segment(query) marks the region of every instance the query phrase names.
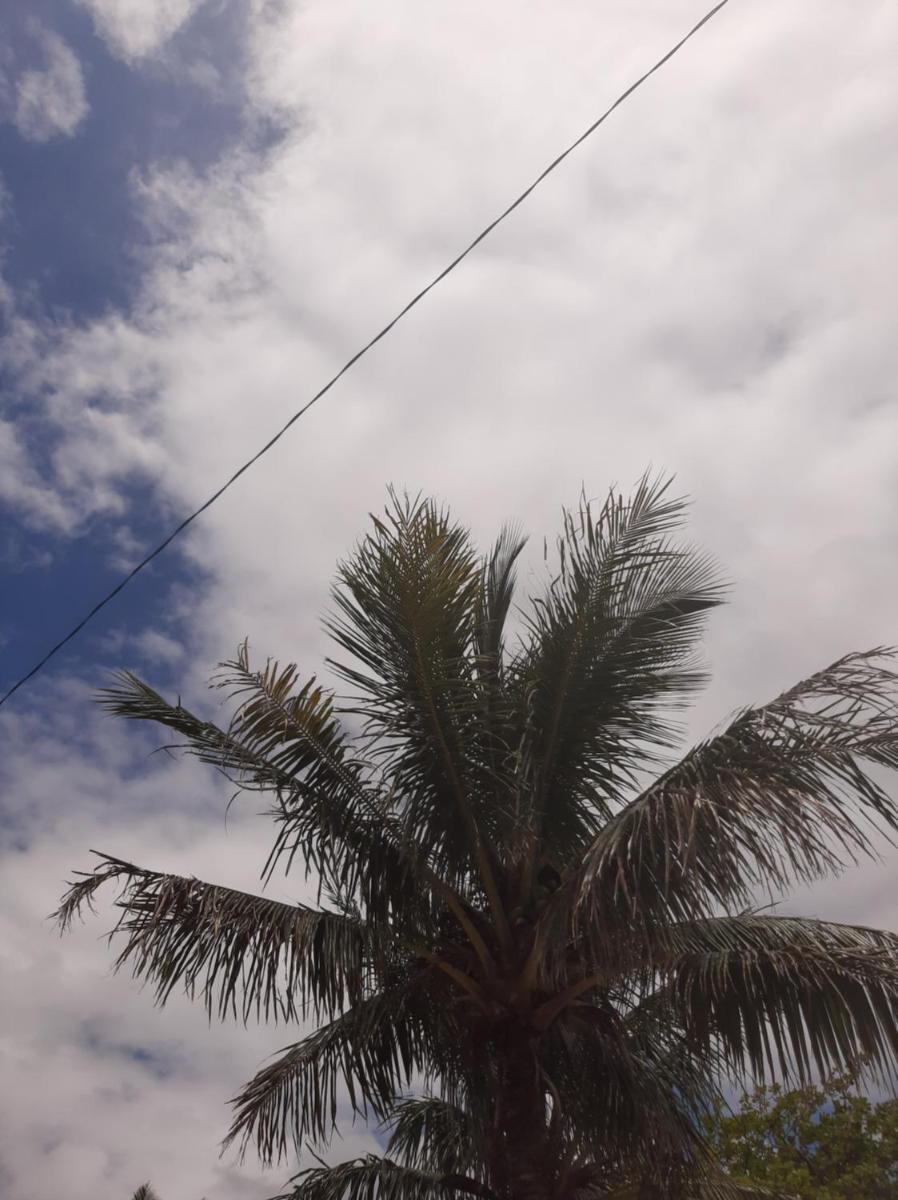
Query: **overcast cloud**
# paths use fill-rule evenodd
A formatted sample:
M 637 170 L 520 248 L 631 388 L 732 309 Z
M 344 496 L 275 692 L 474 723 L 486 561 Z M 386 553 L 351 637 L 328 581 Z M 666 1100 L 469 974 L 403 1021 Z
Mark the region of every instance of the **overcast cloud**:
M 389 483 L 439 494 L 486 544 L 504 518 L 517 518 L 534 534 L 527 579 L 540 576 L 542 536 L 556 531 L 560 505 L 636 479 L 647 466 L 671 471 L 694 498 L 693 532 L 734 578 L 733 603 L 714 618 L 708 644 L 715 679 L 691 721 L 695 733 L 849 650 L 898 640 L 896 544 L 898 231 L 898 8 L 884 0 L 862 6 L 735 0 L 196 525 L 180 549 L 199 582 L 171 593 L 170 622 L 125 629 L 111 609 L 102 631 L 126 667 L 139 660 L 194 699 L 211 667 L 248 634 L 256 654 L 295 658 L 311 673 L 326 650 L 319 623 L 335 563 L 361 532 Z M 0 420 L 0 491 L 17 521 L 62 543 L 101 519 L 120 523 L 119 559 L 133 562 L 132 524 L 150 500 L 163 526 L 203 499 L 704 10 L 690 0 L 415 3 L 411 0 L 258 0 L 245 6 L 242 132 L 210 168 L 159 154 L 130 171 L 128 187 L 136 220 L 134 304 L 88 319 L 39 309 L 11 288 L 2 362 L 17 380 L 18 407 Z M 125 979 L 109 979 L 102 919 L 60 943 L 44 921 L 67 875 L 96 847 L 148 865 L 255 887 L 268 832 L 245 804 L 224 823 L 226 796 L 205 773 L 148 753 L 156 741 L 84 712 L 96 675 L 75 679 L 63 659 L 0 717 L 0 778 L 8 814 L 0 927 L 5 998 L 0 1191 L 16 1199 L 124 1197 L 149 1177 L 164 1200 L 266 1196 L 289 1174 L 216 1159 L 228 1099 L 264 1056 L 290 1040 L 286 1031 L 214 1029 L 181 1001 L 161 1013 Z M 110 49 L 138 71 L 185 32 L 200 7 L 185 0 L 154 6 L 83 0 Z M 881 871 L 861 871 L 799 903 L 820 915 L 898 926 L 893 854 Z M 373 1144 L 362 1129 L 332 1154 L 336 1158 Z M 301 896 L 304 884 L 290 879 L 275 894 Z
M 144 0 L 75 0 L 91 13 L 97 33 L 106 41 L 111 51 L 118 56 L 133 63 L 159 53 L 201 5 L 202 0 L 153 0 L 149 3 Z

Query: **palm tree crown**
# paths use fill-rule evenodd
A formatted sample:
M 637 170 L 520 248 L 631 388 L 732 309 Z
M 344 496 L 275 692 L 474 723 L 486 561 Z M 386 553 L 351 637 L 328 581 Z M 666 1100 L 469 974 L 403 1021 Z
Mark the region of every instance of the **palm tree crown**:
M 339 572 L 329 629 L 343 655 L 333 667 L 352 695 L 340 700 L 292 666 L 252 668 L 245 646 L 215 680 L 239 701 L 228 729 L 204 721 L 127 673 L 102 698 L 112 713 L 167 725 L 199 759 L 270 797 L 277 834 L 266 872 L 297 867 L 321 880 L 318 907 L 288 904 L 150 870 L 107 856 L 72 882 L 58 913 L 64 927 L 107 880 L 119 884 L 119 965 L 152 982 L 160 1003 L 181 986 L 218 1017 L 314 1022 L 236 1096 L 230 1138 L 255 1146 L 266 1163 L 331 1138 L 341 1104 L 389 1131 L 386 1154 L 302 1171 L 288 1194 L 298 1200 L 425 1200 L 457 1194 L 500 1200 L 737 1194 L 716 1174 L 700 1131 L 723 1079 L 831 1070 L 864 1055 L 873 1069 L 888 1075 L 898 1050 L 898 938 L 890 934 L 752 909 L 758 895 L 819 878 L 870 852 L 873 829 L 898 830 L 898 809 L 881 784 L 881 767 L 897 767 L 896 676 L 887 650 L 849 655 L 763 706 L 746 709 L 674 763 L 677 728 L 671 717 L 704 682 L 695 655 L 705 616 L 724 596 L 714 563 L 677 539 L 685 508 L 664 483 L 644 479 L 628 500 L 612 494 L 598 512 L 585 502 L 564 517 L 556 573 L 507 634 L 522 538 L 506 529 L 485 561 L 473 551 L 467 533 L 433 502 L 393 498 Z

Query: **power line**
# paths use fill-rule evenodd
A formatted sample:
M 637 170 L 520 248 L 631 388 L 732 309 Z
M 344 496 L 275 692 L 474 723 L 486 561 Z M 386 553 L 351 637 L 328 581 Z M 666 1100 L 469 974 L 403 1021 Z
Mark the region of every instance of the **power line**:
M 729 0 L 720 0 L 670 49 L 633 83 L 572 143 L 549 164 L 527 188 L 497 217 L 489 224 L 437 275 L 410 300 L 393 318 L 344 364 L 334 376 L 309 400 L 293 414 L 283 426 L 215 492 L 199 507 L 188 516 L 126 575 L 60 640 L 47 651 L 41 659 L 0 698 L 0 706 L 33 677 L 147 566 L 280 440 L 297 421 L 320 399 L 371 349 L 383 338 L 434 288 L 445 278 L 494 230 L 576 149 L 634 92 L 665 64 L 707 23 L 727 4 Z

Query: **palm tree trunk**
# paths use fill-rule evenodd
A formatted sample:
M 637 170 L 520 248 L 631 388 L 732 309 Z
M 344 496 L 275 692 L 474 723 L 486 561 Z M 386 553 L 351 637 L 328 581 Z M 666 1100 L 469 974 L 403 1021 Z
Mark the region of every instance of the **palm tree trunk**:
M 553 1200 L 558 1163 L 553 1162 L 548 1113 L 544 1089 L 529 1032 L 515 1031 L 504 1039 L 495 1117 L 496 1135 L 493 1176 L 495 1190 L 509 1200 Z

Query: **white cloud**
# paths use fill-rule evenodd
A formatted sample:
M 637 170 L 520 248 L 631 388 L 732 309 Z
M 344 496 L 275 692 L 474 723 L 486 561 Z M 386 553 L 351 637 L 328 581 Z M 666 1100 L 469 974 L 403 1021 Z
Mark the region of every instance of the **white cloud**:
M 697 499 L 693 530 L 735 576 L 734 604 L 715 618 L 710 643 L 716 682 L 694 718 L 699 729 L 739 703 L 762 698 L 847 649 L 895 640 L 898 345 L 893 337 L 898 281 L 891 264 L 898 227 L 898 163 L 888 151 L 898 100 L 892 57 L 898 10 L 881 0 L 859 22 L 848 8 L 761 0 L 750 8 L 731 6 L 633 99 L 191 530 L 184 547 L 209 574 L 193 596 L 182 665 L 185 692 L 247 633 L 258 648 L 317 669 L 324 645 L 319 623 L 335 559 L 351 545 L 389 480 L 442 494 L 486 542 L 504 517 L 520 517 L 538 540 L 556 528 L 559 505 L 655 466 L 672 468 Z M 55 503 L 83 515 L 126 502 L 131 475 L 157 480 L 157 497 L 177 514 L 201 501 L 700 12 L 685 0 L 629 5 L 452 2 L 426 10 L 411 0 L 255 4 L 249 31 L 249 89 L 256 116 L 277 116 L 288 136 L 261 156 L 239 146 L 203 177 L 182 166 L 147 167 L 135 184 L 135 204 L 153 236 L 136 310 L 50 331 L 19 324 L 14 353 L 58 443 L 46 478 L 29 473 L 20 443 L 9 452 L 20 500 L 37 523 L 54 521 Z M 73 1067 L 61 1104 L 10 1088 L 24 1161 L 60 1121 L 83 1150 L 74 1200 L 108 1190 L 102 1166 L 122 1143 L 134 1184 L 147 1174 L 138 1141 L 117 1116 L 70 1125 L 70 1095 L 133 1080 L 124 1064 L 82 1046 L 76 1024 L 113 1011 L 129 1037 L 174 1038 L 189 1053 L 196 1028 L 186 1009 L 156 1017 L 124 982 L 101 979 L 104 952 L 88 940 L 64 944 L 74 986 L 67 1017 L 52 997 L 61 964 L 36 947 L 36 914 L 51 906 L 59 875 L 102 833 L 102 848 L 238 881 L 244 846 L 224 841 L 197 775 L 134 772 L 124 731 L 86 746 L 75 700 L 70 717 L 46 708 L 48 734 L 15 774 L 28 847 L 20 861 L 31 916 L 13 910 L 14 948 L 42 1001 L 14 1014 L 29 1030 L 32 1072 L 52 1051 Z M 211 1141 L 225 1125 L 221 1101 L 261 1055 L 260 1043 L 230 1029 L 196 1052 L 193 1081 L 144 1083 L 127 1120 L 171 1160 L 160 1194 L 213 1194 Z M 805 900 L 819 914 L 895 925 L 898 917 L 882 876 L 857 873 Z M 202 1131 L 166 1115 L 163 1097 L 180 1090 L 204 1112 Z M 32 747 L 34 736 L 12 730 L 13 746 Z
M 64 319 L 58 323 L 30 315 L 0 274 L 0 311 L 4 322 L 0 337 L 0 364 L 17 379 L 17 389 L 8 389 L 0 403 L 0 498 L 20 514 L 28 527 L 77 536 L 87 519 L 100 514 L 113 515 L 124 511 L 123 481 L 141 474 L 155 477 L 163 450 L 156 437 L 155 413 L 145 400 L 158 386 L 149 356 L 120 354 L 124 343 L 147 336 L 116 315 L 98 327 L 75 327 Z M 112 557 L 119 563 L 134 550 L 133 537 L 125 524 L 113 537 Z M 78 354 L 69 353 L 73 338 L 78 342 Z
M 110 978 L 108 949 L 101 935 L 112 925 L 112 908 L 104 903 L 99 915 L 60 940 L 46 917 L 73 867 L 86 865 L 86 843 L 166 869 L 255 889 L 268 847 L 268 828 L 242 803 L 233 807 L 226 826 L 223 814 L 227 798 L 210 775 L 162 756 L 145 757 L 150 743 L 91 713 L 84 689 L 64 685 L 36 712 L 17 713 L 3 729 L 5 748 L 0 776 L 4 802 L 4 844 L 0 857 L 5 885 L 0 924 L 0 967 L 4 980 L 0 1059 L 7 1097 L 0 1148 L 0 1173 L 4 1195 L 20 1200 L 43 1200 L 63 1184 L 72 1200 L 130 1194 L 150 1177 L 160 1195 L 252 1200 L 280 1191 L 291 1165 L 264 1173 L 251 1161 L 239 1168 L 232 1153 L 217 1159 L 228 1119 L 227 1101 L 267 1056 L 298 1035 L 296 1030 L 209 1026 L 202 1011 L 176 996 L 162 1012 L 124 976 Z M 271 894 L 286 898 L 307 896 L 302 884 L 273 883 Z M 366 1133 L 347 1133 L 350 1153 L 375 1148 Z
M 105 40 L 113 53 L 125 60 L 134 61 L 154 55 L 171 39 L 201 5 L 204 0 L 76 0 L 91 13 L 97 33 Z
M 42 66 L 21 71 L 15 80 L 13 121 L 19 133 L 26 139 L 37 142 L 45 142 L 56 137 L 71 137 L 89 113 L 89 108 L 82 69 L 77 57 L 68 45 L 54 32 L 40 30 L 39 35 L 44 62 Z
M 182 659 L 185 651 L 183 645 L 175 639 L 164 633 L 154 629 L 144 629 L 135 640 L 137 647 L 143 656 L 151 662 L 172 664 Z
M 817 635 L 809 656 L 829 652 L 854 598 L 874 639 L 888 614 L 853 595 L 833 610 L 826 597 L 851 579 L 833 545 L 874 524 L 869 570 L 887 561 L 892 519 L 883 503 L 893 472 L 894 409 L 875 406 L 860 420 L 857 405 L 886 397 L 897 354 L 890 332 L 896 285 L 886 266 L 894 232 L 898 170 L 882 148 L 897 97 L 880 27 L 892 19 L 882 7 L 872 25 L 828 14 L 797 69 L 794 48 L 806 33 L 801 13 L 768 5 L 748 19 L 730 10 L 627 107 L 346 380 L 196 529 L 191 550 L 220 577 L 201 625 L 229 645 L 258 628 L 273 645 L 297 640 L 291 595 L 323 602 L 330 568 L 390 479 L 441 491 L 487 536 L 500 513 L 517 512 L 541 535 L 580 484 L 634 478 L 648 461 L 675 468 L 698 498 L 698 527 L 746 582 L 731 622 L 745 645 L 743 620 L 784 625 L 794 616 Z M 57 459 L 73 489 L 129 462 L 158 473 L 163 494 L 186 508 L 210 490 L 446 259 L 684 24 L 692 5 L 658 6 L 605 21 L 599 60 L 593 7 L 575 4 L 559 22 L 534 3 L 514 26 L 472 4 L 442 22 L 418 23 L 407 4 L 394 3 L 389 22 L 359 3 L 289 7 L 255 25 L 252 68 L 257 106 L 293 114 L 297 132 L 261 161 L 235 153 L 203 180 L 182 167 L 145 173 L 137 196 L 158 238 L 136 319 L 111 318 L 67 336 L 41 370 L 70 426 L 90 413 L 90 436 L 69 435 Z M 779 588 L 797 588 L 808 555 L 818 556 L 828 583 L 813 597 L 772 592 L 765 573 L 774 567 Z M 118 398 L 116 413 L 84 407 L 98 390 Z M 765 608 L 740 601 L 764 577 Z

